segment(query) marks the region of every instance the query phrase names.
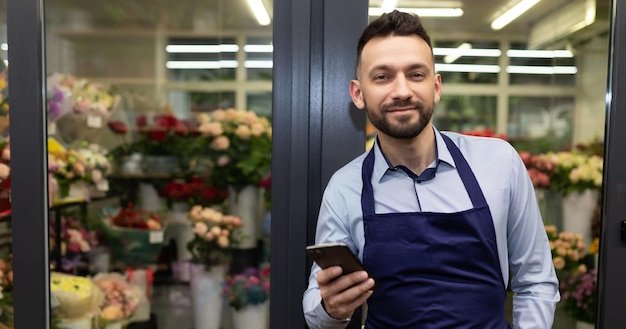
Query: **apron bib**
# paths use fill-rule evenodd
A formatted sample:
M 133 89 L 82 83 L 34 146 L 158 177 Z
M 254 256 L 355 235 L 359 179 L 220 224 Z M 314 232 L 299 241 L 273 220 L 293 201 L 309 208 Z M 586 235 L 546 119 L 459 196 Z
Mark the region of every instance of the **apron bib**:
M 368 272 L 376 281 L 379 287 L 368 300 L 368 312 L 365 328 L 370 329 L 394 328 L 433 329 L 449 328 L 454 329 L 503 329 L 510 328 L 504 317 L 506 292 L 502 276 L 492 218 L 485 198 L 472 171 L 457 146 L 446 136 L 442 134 L 473 205 L 472 209 L 454 213 L 417 212 L 376 214 L 374 208 L 374 197 L 371 182 L 374 160 L 374 150 L 370 151 L 363 164 L 363 184 L 362 201 L 365 241 L 363 253 L 363 263 Z

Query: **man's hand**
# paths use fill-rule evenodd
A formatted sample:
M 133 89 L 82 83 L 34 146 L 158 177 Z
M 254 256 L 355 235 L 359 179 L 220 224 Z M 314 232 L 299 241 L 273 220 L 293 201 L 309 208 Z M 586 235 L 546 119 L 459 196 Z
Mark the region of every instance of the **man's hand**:
M 318 272 L 317 279 L 322 299 L 322 304 L 327 313 L 333 318 L 342 319 L 351 317 L 355 310 L 360 306 L 373 294 L 374 280 L 368 277 L 367 271 L 359 271 L 341 276 L 342 271 L 340 266 L 333 266 Z

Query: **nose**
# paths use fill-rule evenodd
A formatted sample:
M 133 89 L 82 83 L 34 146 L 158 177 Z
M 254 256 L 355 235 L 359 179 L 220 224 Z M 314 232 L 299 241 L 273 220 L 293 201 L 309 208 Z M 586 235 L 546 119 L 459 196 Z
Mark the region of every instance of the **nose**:
M 412 91 L 410 87 L 410 83 L 407 78 L 403 75 L 398 75 L 395 80 L 394 83 L 394 88 L 391 96 L 392 96 L 393 99 L 410 99 L 412 95 Z

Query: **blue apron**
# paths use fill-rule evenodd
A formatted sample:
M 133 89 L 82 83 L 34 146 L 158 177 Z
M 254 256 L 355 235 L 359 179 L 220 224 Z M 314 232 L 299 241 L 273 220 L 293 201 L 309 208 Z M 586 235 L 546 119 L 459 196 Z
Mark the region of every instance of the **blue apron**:
M 362 204 L 365 241 L 363 253 L 363 263 L 368 272 L 376 281 L 379 287 L 368 300 L 368 312 L 365 327 L 369 329 L 396 328 L 427 329 L 453 328 L 500 329 L 510 328 L 504 317 L 506 291 L 502 276 L 492 218 L 486 200 L 472 171 L 457 146 L 447 136 L 442 135 L 456 165 L 474 208 L 462 212 L 450 213 L 418 212 L 376 214 L 374 208 L 374 197 L 371 182 L 374 163 L 374 149 L 371 150 L 364 161 L 362 173 L 363 178 Z

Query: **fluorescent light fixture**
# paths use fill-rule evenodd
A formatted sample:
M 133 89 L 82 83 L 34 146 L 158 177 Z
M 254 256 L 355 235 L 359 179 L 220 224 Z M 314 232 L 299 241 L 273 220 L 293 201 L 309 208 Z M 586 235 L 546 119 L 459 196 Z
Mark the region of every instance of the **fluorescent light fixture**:
M 460 8 L 396 8 L 398 11 L 410 13 L 414 13 L 422 17 L 459 17 L 463 15 L 463 10 Z M 386 12 L 381 8 L 377 8 L 371 7 L 368 11 L 369 16 L 380 16 Z
M 169 69 L 211 69 L 234 68 L 238 68 L 238 62 L 234 60 L 224 60 L 220 61 L 168 61 L 165 66 Z M 248 60 L 244 62 L 244 67 L 249 68 L 273 68 L 273 61 L 269 60 Z
M 506 71 L 511 74 L 540 74 L 544 75 L 565 74 L 577 74 L 577 68 L 573 66 L 508 66 Z
M 397 3 L 397 0 L 384 0 L 381 6 L 381 9 L 385 12 L 389 12 L 393 11 L 396 7 Z
M 166 52 L 171 53 L 234 53 L 239 50 L 239 46 L 234 44 L 222 44 L 220 45 L 170 45 L 166 46 Z
M 258 68 L 256 69 L 263 68 L 272 68 L 273 66 L 273 61 L 269 60 L 248 60 L 244 62 L 244 66 L 247 68 Z
M 262 0 L 248 0 L 247 2 L 256 18 L 259 24 L 265 26 L 270 24 L 271 22 L 269 15 L 264 5 L 263 4 Z
M 230 68 L 234 68 L 238 67 L 238 62 L 235 60 L 224 60 L 220 61 L 168 61 L 165 66 L 169 69 L 213 69 Z
M 273 51 L 273 45 L 245 45 L 244 47 L 244 51 L 250 53 L 272 53 Z
M 472 44 L 465 42 L 460 45 L 456 48 L 455 48 L 453 52 L 447 55 L 443 58 L 444 63 L 448 64 L 452 63 L 465 54 L 466 51 L 472 48 Z
M 495 30 L 499 30 L 501 29 L 517 18 L 536 4 L 541 0 L 522 0 L 516 4 L 494 20 L 491 24 L 491 28 Z
M 438 63 L 434 65 L 437 72 L 464 72 L 487 73 L 499 73 L 501 68 L 497 65 L 482 65 L 460 64 L 440 64 Z
M 474 57 L 500 57 L 502 52 L 498 49 L 482 49 L 467 49 L 463 51 L 463 56 Z M 436 56 L 446 56 L 451 55 L 457 52 L 457 48 L 441 48 L 437 47 L 433 49 L 433 54 Z
M 507 57 L 518 58 L 570 58 L 574 57 L 573 53 L 568 50 L 507 50 Z

